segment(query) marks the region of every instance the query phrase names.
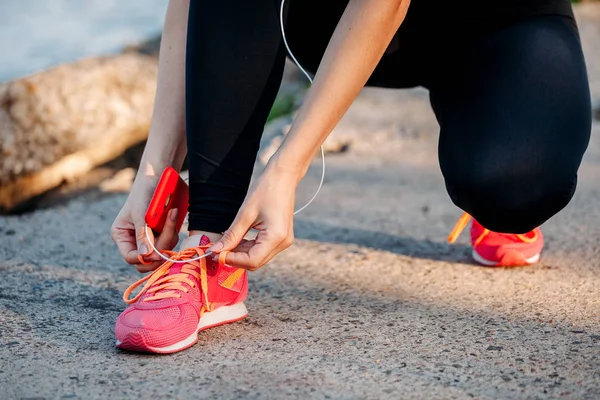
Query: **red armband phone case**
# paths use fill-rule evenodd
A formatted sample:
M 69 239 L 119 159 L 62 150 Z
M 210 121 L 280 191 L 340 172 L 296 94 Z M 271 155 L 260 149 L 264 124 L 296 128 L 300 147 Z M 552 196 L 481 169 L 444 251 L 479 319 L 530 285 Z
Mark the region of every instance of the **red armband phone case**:
M 163 172 L 153 195 L 145 216 L 145 222 L 154 232 L 159 233 L 162 231 L 169 211 L 174 208 L 178 209 L 177 221 L 176 222 L 177 232 L 179 232 L 187 214 L 188 207 L 189 193 L 188 186 L 176 170 L 171 167 L 167 167 Z

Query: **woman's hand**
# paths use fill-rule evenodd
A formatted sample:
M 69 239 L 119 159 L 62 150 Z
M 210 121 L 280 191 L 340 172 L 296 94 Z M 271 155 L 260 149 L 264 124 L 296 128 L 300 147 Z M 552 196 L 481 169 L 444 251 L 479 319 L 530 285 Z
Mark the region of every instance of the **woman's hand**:
M 127 263 L 135 265 L 138 271 L 143 273 L 156 269 L 162 262 L 161 257 L 154 253 L 145 233 L 145 214 L 158 180 L 155 176 L 142 176 L 138 175 L 126 202 L 117 216 L 111 228 L 111 237 L 116 244 L 121 255 Z M 153 237 L 152 230 L 148 229 L 149 236 L 158 250 L 172 249 L 177 244 L 178 238 L 176 227 L 177 209 L 172 209 L 168 215 L 162 232 L 157 238 Z M 140 264 L 138 255 L 151 264 Z
M 217 253 L 226 250 L 231 251 L 226 258 L 226 263 L 238 267 L 254 271 L 261 267 L 272 259 L 276 255 L 290 246 L 294 240 L 293 229 L 293 221 L 295 190 L 298 182 L 297 174 L 267 167 L 251 188 L 234 221 L 229 229 L 223 233 L 223 237 L 208 250 Z M 254 240 L 242 240 L 251 227 L 259 232 Z

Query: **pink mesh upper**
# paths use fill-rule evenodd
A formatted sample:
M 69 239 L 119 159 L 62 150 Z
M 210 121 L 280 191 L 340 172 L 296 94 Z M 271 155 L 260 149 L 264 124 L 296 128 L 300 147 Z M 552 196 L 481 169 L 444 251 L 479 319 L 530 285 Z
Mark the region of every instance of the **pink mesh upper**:
M 194 287 L 184 284 L 188 291 L 177 291 L 181 298 L 171 298 L 147 301 L 143 301 L 154 294 L 144 293 L 138 301 L 132 304 L 118 317 L 115 328 L 115 335 L 120 342 L 128 341 L 135 341 L 137 349 L 152 347 L 161 348 L 177 343 L 193 335 L 197 330 L 203 307 L 204 297 L 201 291 L 201 284 L 196 278 L 190 275 L 195 284 Z M 237 269 L 229 266 L 222 266 L 212 274 L 208 274 L 208 298 L 215 308 L 242 302 L 247 295 L 247 276 L 245 272 L 233 285 L 232 290 L 224 288 L 220 285 Z M 169 274 L 180 273 L 183 264 L 175 264 L 169 269 Z M 207 270 L 215 269 L 219 265 L 207 257 Z M 204 236 L 200 242 L 203 246 L 208 243 L 208 239 Z
M 500 260 L 508 251 L 515 251 L 522 254 L 524 258 L 529 258 L 541 253 L 544 243 L 542 232 L 538 227 L 536 231 L 538 239 L 532 243 L 528 243 L 524 242 L 515 235 L 492 232 L 488 233 L 475 248 L 478 253 L 487 260 Z M 471 229 L 471 238 L 473 243 L 481 234 L 485 228 L 475 220 L 473 218 Z

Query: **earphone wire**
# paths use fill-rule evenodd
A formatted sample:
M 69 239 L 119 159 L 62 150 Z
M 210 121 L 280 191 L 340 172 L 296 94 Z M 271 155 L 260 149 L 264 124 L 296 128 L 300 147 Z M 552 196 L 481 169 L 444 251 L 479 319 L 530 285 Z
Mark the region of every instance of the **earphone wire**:
M 287 51 L 290 57 L 300 70 L 306 77 L 311 84 L 314 82 L 310 75 L 301 65 L 289 47 L 285 33 L 284 14 L 285 0 L 282 0 L 279 15 L 282 38 Z M 208 252 L 195 258 L 182 260 L 175 260 L 165 256 L 155 246 L 149 235 L 148 229 L 150 229 L 146 223 L 145 228 L 145 233 L 147 240 L 153 251 L 166 261 L 176 263 L 185 263 L 199 260 L 213 254 L 212 252 Z M 320 145 L 320 150 L 322 162 L 322 171 L 320 181 L 317 189 L 314 194 L 308 202 L 298 210 L 294 211 L 293 215 L 297 215 L 304 210 L 315 200 L 323 186 L 326 171 L 324 146 Z
M 283 42 L 290 57 L 303 74 L 304 74 L 310 83 L 311 84 L 314 82 L 310 75 L 301 65 L 291 50 L 287 41 L 287 38 L 285 33 L 284 16 L 285 0 L 282 0 L 280 10 L 280 25 Z M 315 200 L 319 193 L 323 185 L 324 181 L 326 168 L 325 163 L 325 154 L 323 145 L 321 145 L 320 150 L 322 162 L 322 171 L 319 185 L 313 196 L 311 198 L 304 206 L 294 212 L 294 215 L 296 215 L 305 209 Z
M 153 242 L 150 238 L 148 231 L 149 227 L 146 223 L 145 228 L 145 234 L 148 242 L 155 253 L 160 256 L 163 260 L 174 263 L 188 263 L 193 261 L 197 261 L 203 258 L 205 258 L 215 253 L 209 251 L 203 254 L 193 258 L 189 259 L 178 260 L 172 259 L 166 256 L 159 250 L 155 246 Z

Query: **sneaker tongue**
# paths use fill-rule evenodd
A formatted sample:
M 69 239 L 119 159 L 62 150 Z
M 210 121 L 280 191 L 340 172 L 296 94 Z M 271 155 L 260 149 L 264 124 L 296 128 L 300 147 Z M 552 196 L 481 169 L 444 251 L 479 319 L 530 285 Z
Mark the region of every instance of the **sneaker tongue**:
M 185 263 L 175 263 L 170 269 L 168 275 L 176 274 L 180 272 Z M 198 246 L 202 246 L 210 244 L 210 240 L 206 235 L 202 235 L 200 240 Z
M 183 266 L 187 264 L 183 263 L 175 263 L 170 269 L 168 275 L 171 275 L 180 273 Z M 202 235 L 201 239 L 200 240 L 199 245 L 202 246 L 210 244 L 210 240 L 206 235 Z
M 181 272 L 181 267 L 182 269 L 185 264 L 186 263 L 176 263 L 170 268 L 169 269 L 169 273 L 166 275 L 172 275 L 177 274 Z M 198 246 L 205 246 L 208 244 L 210 244 L 210 240 L 208 236 L 204 235 L 200 238 L 200 243 L 198 243 Z
M 186 263 L 174 263 L 169 269 L 168 273 L 165 275 L 172 275 L 179 274 Z M 200 240 L 199 246 L 210 244 L 210 240 L 207 236 L 203 235 Z M 172 289 L 166 289 L 164 290 L 170 291 L 174 290 Z M 158 293 L 162 291 L 163 290 L 160 290 L 155 293 Z
M 171 266 L 167 275 L 172 275 L 180 273 L 182 268 L 185 264 L 186 263 L 176 263 L 172 266 Z

